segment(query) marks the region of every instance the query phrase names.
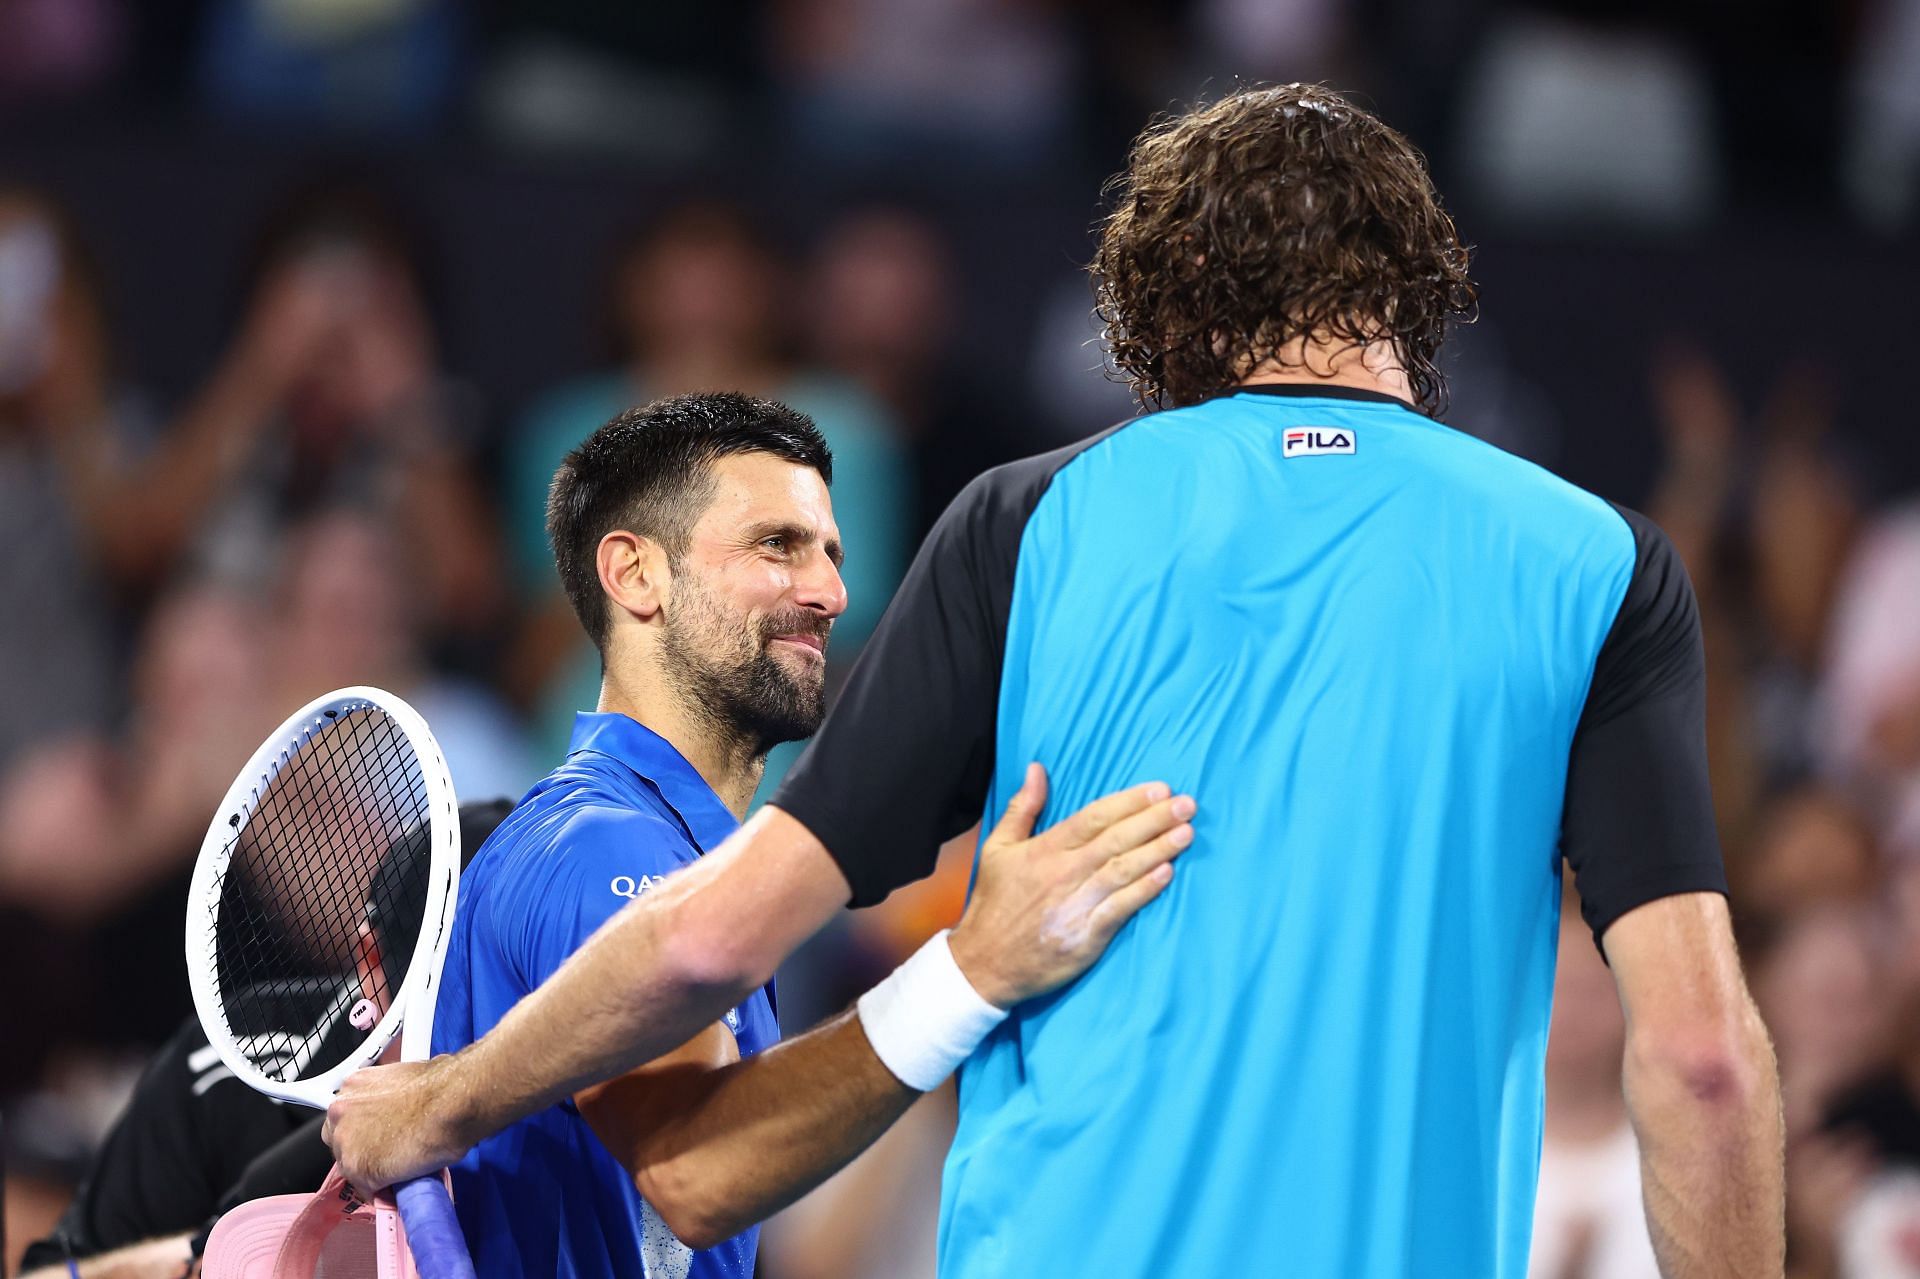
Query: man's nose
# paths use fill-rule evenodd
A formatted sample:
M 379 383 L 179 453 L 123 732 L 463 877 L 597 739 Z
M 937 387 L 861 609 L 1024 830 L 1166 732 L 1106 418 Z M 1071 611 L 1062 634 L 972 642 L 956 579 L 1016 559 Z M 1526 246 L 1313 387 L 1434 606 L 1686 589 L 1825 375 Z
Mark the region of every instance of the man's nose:
M 838 568 L 825 553 L 817 553 L 809 557 L 808 564 L 795 578 L 795 599 L 801 606 L 818 611 L 830 618 L 836 618 L 844 612 L 848 603 L 846 589 Z

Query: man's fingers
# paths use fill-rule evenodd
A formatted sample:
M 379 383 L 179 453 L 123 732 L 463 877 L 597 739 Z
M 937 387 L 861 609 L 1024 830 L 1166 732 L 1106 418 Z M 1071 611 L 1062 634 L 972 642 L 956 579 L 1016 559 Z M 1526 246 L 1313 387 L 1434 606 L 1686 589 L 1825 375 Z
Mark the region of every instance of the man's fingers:
M 1097 905 L 1089 915 L 1089 933 L 1103 948 L 1121 925 L 1162 892 L 1174 876 L 1171 862 L 1161 862 L 1146 873 L 1108 896 Z
M 1045 804 L 1048 791 L 1048 779 L 1044 769 L 1039 763 L 1029 763 L 1021 787 L 1009 801 L 1006 810 L 987 841 L 988 846 L 998 847 L 1028 839 Z
M 1193 839 L 1193 827 L 1183 822 L 1140 845 L 1098 863 L 1086 882 L 1102 898 L 1121 890 L 1162 864 L 1171 861 L 1185 851 Z
M 1190 820 L 1195 813 L 1195 802 L 1191 796 L 1179 795 L 1157 802 L 1113 823 L 1099 837 L 1076 852 L 1089 873 L 1101 864 L 1141 848 Z M 1124 879 L 1129 882 L 1146 868 L 1141 866 Z
M 1090 844 L 1118 822 L 1141 812 L 1150 806 L 1168 798 L 1171 789 L 1163 782 L 1151 782 L 1129 788 L 1094 801 L 1048 832 L 1066 846 L 1078 848 Z

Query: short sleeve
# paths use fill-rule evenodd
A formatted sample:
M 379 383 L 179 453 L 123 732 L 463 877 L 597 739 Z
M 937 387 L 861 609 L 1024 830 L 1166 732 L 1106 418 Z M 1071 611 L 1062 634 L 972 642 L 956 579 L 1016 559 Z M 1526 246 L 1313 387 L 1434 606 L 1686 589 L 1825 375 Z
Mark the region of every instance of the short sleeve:
M 829 849 L 852 889 L 853 906 L 873 905 L 895 888 L 931 873 L 940 845 L 977 821 L 989 787 L 1006 626 L 1020 544 L 1028 518 L 1056 471 L 1085 444 L 991 470 L 964 489 L 931 531 L 822 728 L 769 801 L 803 823 Z
M 495 915 L 519 976 L 530 989 L 544 983 L 592 934 L 627 904 L 653 890 L 667 876 L 687 864 L 694 855 L 683 834 L 667 820 L 652 813 L 623 809 L 590 809 L 575 815 L 557 835 L 549 874 L 524 877 L 505 903 L 507 909 Z
M 1705 660 L 1698 609 L 1685 569 L 1668 539 L 1650 520 L 1622 509 L 1635 541 L 1634 571 L 1612 627 L 1601 648 L 1571 750 L 1561 846 L 1575 877 L 1585 918 L 1598 944 L 1608 927 L 1626 913 L 1657 898 L 1692 892 L 1727 892 L 1710 791 L 1705 744 Z

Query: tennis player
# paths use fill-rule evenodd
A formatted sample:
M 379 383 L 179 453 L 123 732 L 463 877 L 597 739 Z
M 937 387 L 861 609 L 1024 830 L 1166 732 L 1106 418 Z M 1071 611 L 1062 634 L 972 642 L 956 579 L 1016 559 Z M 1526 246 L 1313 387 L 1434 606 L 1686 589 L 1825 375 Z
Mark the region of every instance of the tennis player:
M 1465 252 L 1411 146 L 1372 116 L 1322 88 L 1245 89 L 1147 130 L 1118 184 L 1096 263 L 1113 356 L 1154 412 L 1079 445 L 987 473 L 959 497 L 930 536 L 830 718 L 768 807 L 694 869 L 627 909 L 485 1039 L 460 1055 L 355 1076 L 332 1111 L 334 1145 L 354 1179 L 377 1184 L 457 1156 L 489 1131 L 677 1044 L 763 982 L 779 960 L 845 903 L 866 904 L 930 869 L 937 843 L 1014 795 L 1029 759 L 1050 764 L 1055 812 L 1140 778 L 1200 792 L 1199 842 L 1169 893 L 1142 911 L 1082 980 L 1012 1012 L 966 1061 L 942 1201 L 940 1264 L 947 1279 L 1010 1275 L 1518 1278 L 1525 1271 L 1541 1136 L 1543 1068 L 1564 858 L 1626 1010 L 1625 1088 L 1641 1149 L 1649 1227 L 1665 1275 L 1780 1276 L 1783 1266 L 1782 1146 L 1776 1070 L 1731 940 L 1704 758 L 1702 645 L 1691 587 L 1668 541 L 1652 524 L 1441 423 L 1437 353 L 1447 326 L 1474 305 Z M 926 1026 L 966 1015 L 930 974 L 908 972 L 898 1001 Z M 1012 976 L 953 948 L 970 985 L 991 1003 L 1012 1004 Z
M 671 895 L 680 873 L 737 831 L 771 745 L 811 734 L 822 718 L 826 640 L 846 601 L 829 492 L 831 454 L 808 419 L 767 401 L 714 393 L 664 401 L 616 417 L 566 458 L 551 487 L 549 529 L 561 580 L 606 664 L 599 712 L 579 715 L 568 759 L 522 799 L 464 873 L 435 1017 L 435 1049 L 457 1050 L 487 1032 L 629 902 Z M 640 1068 L 539 1110 L 480 1142 L 451 1168 L 456 1207 L 477 1272 L 487 1276 L 645 1276 L 649 1279 L 749 1279 L 754 1270 L 758 1221 L 823 1180 L 875 1139 L 1004 1016 L 970 988 L 952 958 L 981 952 L 1022 975 L 994 989 L 1008 1004 L 1077 976 L 1126 917 L 1161 891 L 1190 833 L 1191 800 L 1143 785 L 1087 807 L 1085 822 L 1023 844 L 1041 803 L 1038 777 L 1014 798 L 982 864 L 976 896 L 959 926 L 862 1007 L 778 1047 L 774 984 L 767 979 Z M 970 1020 L 917 1035 L 918 1008 L 890 1008 L 891 990 L 929 966 L 948 998 L 971 1011 Z

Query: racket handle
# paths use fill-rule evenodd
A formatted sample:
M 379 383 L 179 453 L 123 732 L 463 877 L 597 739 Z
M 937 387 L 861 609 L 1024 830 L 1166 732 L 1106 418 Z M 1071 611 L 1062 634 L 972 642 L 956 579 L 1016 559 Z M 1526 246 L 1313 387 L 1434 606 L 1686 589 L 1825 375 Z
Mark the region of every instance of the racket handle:
M 407 1236 L 407 1243 L 421 1279 L 475 1279 L 475 1273 L 448 1190 L 437 1174 L 412 1179 L 395 1186 L 393 1193 Z

